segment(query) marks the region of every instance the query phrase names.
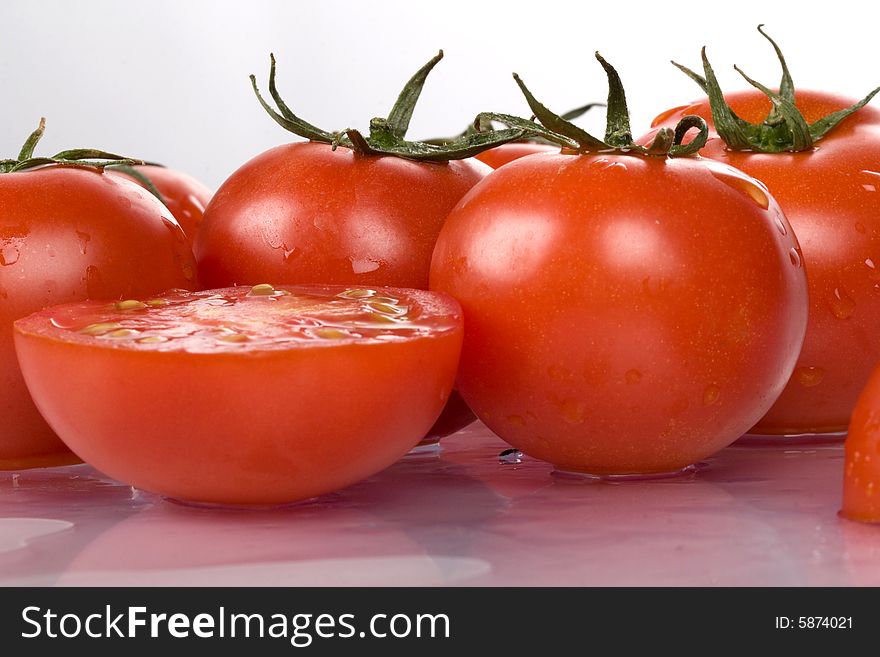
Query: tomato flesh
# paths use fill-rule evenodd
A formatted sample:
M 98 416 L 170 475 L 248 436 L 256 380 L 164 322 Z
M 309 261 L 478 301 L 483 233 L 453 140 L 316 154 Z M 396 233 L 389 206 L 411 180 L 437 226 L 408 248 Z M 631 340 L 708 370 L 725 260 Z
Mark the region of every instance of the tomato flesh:
M 796 434 L 846 431 L 857 397 L 880 359 L 880 343 L 876 328 L 880 321 L 880 130 L 880 110 L 868 105 L 849 117 L 816 144 L 813 150 L 800 153 L 765 154 L 728 150 L 718 136 L 711 137 L 700 155 L 734 166 L 764 183 L 782 207 L 801 245 L 809 287 L 810 309 L 806 339 L 793 375 L 777 401 L 751 431 L 760 434 Z M 855 101 L 832 94 L 797 90 L 796 104 L 810 123 Z M 769 101 L 760 92 L 742 92 L 725 96 L 737 114 L 750 121 L 763 121 L 769 110 Z M 654 125 L 671 127 L 685 114 L 696 113 L 712 124 L 707 100 L 667 111 L 654 120 Z M 640 140 L 647 143 L 651 134 Z
M 122 178 L 84 167 L 48 167 L 0 175 L 0 418 L 0 469 L 16 469 L 66 464 L 77 460 L 46 424 L 31 400 L 20 373 L 13 345 L 13 321 L 45 307 L 89 298 L 110 299 L 159 293 L 170 288 L 192 288 L 198 285 L 194 258 L 180 227 L 162 204 L 145 190 Z
M 462 333 L 459 305 L 447 295 L 405 289 L 260 285 L 128 300 L 116 303 L 86 302 L 46 309 L 16 323 L 16 346 L 24 375 L 36 403 L 52 427 L 79 456 L 112 477 L 149 491 L 189 501 L 242 505 L 278 504 L 303 499 L 344 487 L 384 469 L 415 445 L 437 418 L 453 386 Z
M 467 322 L 457 388 L 480 419 L 512 446 L 563 469 L 599 474 L 653 473 L 677 470 L 706 457 L 734 441 L 766 412 L 789 378 L 803 338 L 807 311 L 806 283 L 797 242 L 777 204 L 760 183 L 729 167 L 697 158 L 660 159 L 619 155 L 583 156 L 547 154 L 523 158 L 502 167 L 473 189 L 450 215 L 439 238 L 431 269 L 431 288 L 448 292 L 461 302 Z

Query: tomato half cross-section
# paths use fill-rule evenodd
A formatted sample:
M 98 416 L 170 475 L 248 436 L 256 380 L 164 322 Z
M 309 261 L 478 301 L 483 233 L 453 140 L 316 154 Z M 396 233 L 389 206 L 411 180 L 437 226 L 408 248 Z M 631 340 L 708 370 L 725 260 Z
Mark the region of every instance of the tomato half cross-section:
M 173 293 L 154 298 L 128 299 L 117 303 L 85 302 L 46 309 L 16 323 L 16 346 L 24 377 L 38 407 L 55 431 L 80 457 L 108 475 L 145 490 L 188 501 L 236 505 L 282 504 L 332 491 L 381 471 L 413 447 L 438 417 L 452 389 L 462 338 L 461 307 L 447 295 L 419 290 L 314 286 L 273 286 L 262 284 L 193 293 Z
M 501 167 L 473 189 L 451 213 L 439 237 L 431 268 L 431 288 L 448 292 L 461 301 L 466 322 L 458 389 L 479 418 L 514 447 L 563 469 L 601 475 L 676 472 L 732 443 L 770 407 L 790 375 L 804 335 L 807 311 L 806 281 L 797 242 L 778 206 L 762 184 L 731 167 L 689 156 L 669 130 L 648 149 L 633 146 L 619 78 L 601 58 L 614 91 L 609 98 L 609 129 L 604 141 L 585 134 L 550 112 L 521 85 L 538 120 L 564 133 L 567 154 L 532 155 Z

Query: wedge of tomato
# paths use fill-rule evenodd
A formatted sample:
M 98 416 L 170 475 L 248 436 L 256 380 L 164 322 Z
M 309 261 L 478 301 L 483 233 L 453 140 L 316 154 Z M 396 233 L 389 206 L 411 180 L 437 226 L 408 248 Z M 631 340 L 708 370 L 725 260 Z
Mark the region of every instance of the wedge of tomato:
M 459 304 L 447 295 L 418 290 L 329 286 L 273 286 L 262 285 L 130 299 L 115 303 L 85 302 L 46 309 L 16 323 L 16 346 L 24 377 L 37 405 L 55 431 L 80 457 L 114 478 L 152 492 L 194 502 L 242 505 L 280 504 L 319 495 L 356 482 L 388 466 L 415 445 L 437 419 L 452 389 L 463 332 Z
M 880 523 L 880 369 L 875 369 L 854 408 L 845 443 L 845 459 L 842 516 L 851 520 L 865 522 Z

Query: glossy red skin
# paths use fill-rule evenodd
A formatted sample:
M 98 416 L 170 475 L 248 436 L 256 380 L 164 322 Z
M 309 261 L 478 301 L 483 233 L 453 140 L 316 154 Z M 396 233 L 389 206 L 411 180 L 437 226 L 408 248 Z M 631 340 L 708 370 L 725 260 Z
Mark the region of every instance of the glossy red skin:
M 880 358 L 880 340 L 876 331 L 880 321 L 880 110 L 869 105 L 848 118 L 818 143 L 813 151 L 793 154 L 765 154 L 729 151 L 716 136 L 701 151 L 702 155 L 734 166 L 765 183 L 786 214 L 800 242 L 805 261 L 810 297 L 810 315 L 806 339 L 792 379 L 767 415 L 751 430 L 755 433 L 774 434 L 820 433 L 845 431 L 857 397 Z M 853 99 L 807 91 L 797 91 L 797 103 L 809 121 L 852 104 Z M 764 120 L 768 106 L 762 93 L 742 92 L 728 96 L 736 112 L 750 121 Z M 683 113 L 696 113 L 711 121 L 706 101 L 659 116 L 654 125 L 673 126 Z
M 706 457 L 734 441 L 766 412 L 788 379 L 803 338 L 807 309 L 806 282 L 802 268 L 790 259 L 798 244 L 777 206 L 757 182 L 732 169 L 708 161 L 624 156 L 535 155 L 502 167 L 473 190 L 450 215 L 437 243 L 431 270 L 431 288 L 448 292 L 461 301 L 465 316 L 465 336 L 457 388 L 479 418 L 511 445 L 564 469 L 603 474 L 663 472 L 677 470 Z
M 49 167 L 0 175 L 0 357 L 0 469 L 15 469 L 63 464 L 77 461 L 44 421 L 33 404 L 21 376 L 13 347 L 12 322 L 47 306 L 89 298 L 104 299 L 153 294 L 172 288 L 194 288 L 197 284 L 195 261 L 182 231 L 166 209 L 154 196 L 128 181 L 87 168 Z
M 454 161 L 443 164 L 421 163 L 394 157 L 362 157 L 343 147 L 333 152 L 329 145 L 307 142 L 277 146 L 247 162 L 224 182 L 209 205 L 194 247 L 201 277 L 207 287 L 261 283 L 333 283 L 359 285 L 383 285 L 426 289 L 431 255 L 436 238 L 449 211 L 490 169 L 475 161 Z
M 164 167 L 151 165 L 142 165 L 133 167 L 149 179 L 161 195 L 163 201 L 182 228 L 191 244 L 194 240 L 202 221 L 205 209 L 214 194 L 207 186 L 186 173 Z M 119 170 L 107 169 L 110 173 L 121 175 L 145 188 L 141 181 Z
M 853 411 L 845 444 L 845 459 L 842 516 L 848 519 L 864 522 L 880 523 L 880 367 L 873 372 Z
M 559 152 L 560 148 L 549 144 L 543 144 L 531 142 L 514 142 L 501 145 L 483 152 L 475 156 L 476 159 L 496 169 L 503 165 L 525 156 L 537 153 L 552 152 Z
M 426 328 L 424 336 L 397 341 L 315 341 L 278 346 L 206 349 L 201 351 L 159 350 L 85 337 L 75 329 L 62 331 L 50 320 L 62 316 L 61 324 L 77 326 L 70 318 L 93 316 L 95 304 L 47 309 L 16 322 L 16 347 L 26 381 L 43 415 L 78 455 L 107 475 L 145 490 L 187 501 L 231 505 L 273 505 L 299 500 L 336 490 L 381 471 L 413 448 L 439 415 L 453 385 L 462 338 L 461 311 L 456 301 L 445 295 L 421 291 L 380 288 L 404 300 L 415 299 L 426 317 L 443 317 L 444 329 Z M 231 296 L 247 294 L 247 289 L 229 288 L 212 292 Z M 259 321 L 245 306 L 240 315 L 243 321 Z

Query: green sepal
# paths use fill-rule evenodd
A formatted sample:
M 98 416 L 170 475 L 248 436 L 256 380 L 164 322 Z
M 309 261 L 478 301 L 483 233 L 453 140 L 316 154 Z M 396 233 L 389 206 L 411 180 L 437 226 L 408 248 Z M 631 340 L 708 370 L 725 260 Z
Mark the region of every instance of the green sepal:
M 300 118 L 291 111 L 278 93 L 275 85 L 276 65 L 274 55 L 270 56 L 269 90 L 276 107 L 272 107 L 259 92 L 255 76 L 250 76 L 252 86 L 260 104 L 273 120 L 287 130 L 310 141 L 329 144 L 334 151 L 340 146 L 349 149 L 362 156 L 394 156 L 418 161 L 439 162 L 468 158 L 496 146 L 525 138 L 528 133 L 518 128 L 510 128 L 503 130 L 471 131 L 453 140 L 441 144 L 423 141 L 412 141 L 405 138 L 415 107 L 430 72 L 443 57 L 442 49 L 410 78 L 399 95 L 387 118 L 381 117 L 374 118 L 369 122 L 370 130 L 368 136 L 353 128 L 335 132 L 327 132 Z
M 832 113 L 809 125 L 795 103 L 795 87 L 787 63 L 779 46 L 764 30 L 760 24 L 757 31 L 772 45 L 782 70 L 782 74 L 778 93 L 746 75 L 738 67 L 734 67 L 750 84 L 769 98 L 772 108 L 766 119 L 760 123 L 750 123 L 737 116 L 724 98 L 723 93 L 703 47 L 701 54 L 705 77 L 673 61 L 674 65 L 696 82 L 708 96 L 715 129 L 729 149 L 767 153 L 794 152 L 808 151 L 843 120 L 865 105 L 880 91 L 879 87 L 870 92 L 866 97 L 849 107 Z
M 20 150 L 18 158 L 0 160 L 0 174 L 17 172 L 40 166 L 51 165 L 85 167 L 99 169 L 116 165 L 133 165 L 144 164 L 143 160 L 135 159 L 96 149 L 72 149 L 60 152 L 50 157 L 44 156 L 34 157 L 33 153 L 45 130 L 45 118 L 41 118 L 37 129 L 31 133 Z
M 605 70 L 609 88 L 607 107 L 606 137 L 604 141 L 595 137 L 563 117 L 554 113 L 536 99 L 518 75 L 514 73 L 514 77 L 535 117 L 547 131 L 539 134 L 542 138 L 579 153 L 611 152 L 647 156 L 688 156 L 697 153 L 708 140 L 708 126 L 701 117 L 691 115 L 684 117 L 674 131 L 667 128 L 659 130 L 653 142 L 647 147 L 635 143 L 632 136 L 624 88 L 617 72 L 598 52 L 594 55 Z M 479 129 L 483 120 L 500 122 L 510 126 L 530 130 L 531 121 L 503 114 L 485 113 L 478 116 L 476 125 Z M 685 134 L 691 127 L 699 127 L 700 134 L 687 144 L 681 144 Z

